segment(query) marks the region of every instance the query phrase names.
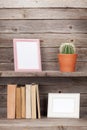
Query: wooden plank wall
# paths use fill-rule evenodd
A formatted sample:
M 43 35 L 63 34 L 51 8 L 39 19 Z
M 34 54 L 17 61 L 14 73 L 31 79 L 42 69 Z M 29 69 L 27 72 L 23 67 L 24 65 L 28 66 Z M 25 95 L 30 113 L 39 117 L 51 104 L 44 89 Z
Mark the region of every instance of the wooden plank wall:
M 77 49 L 77 53 L 79 54 L 77 63 L 77 67 L 76 70 L 79 71 L 86 71 L 87 73 L 87 0 L 54 0 L 56 1 L 48 0 L 0 0 L 0 71 L 3 71 L 14 70 L 14 64 L 13 66 L 14 61 L 13 54 L 13 38 L 36 38 L 40 39 L 41 45 L 41 52 L 42 66 L 43 70 L 59 70 L 59 67 L 57 61 L 57 56 L 59 45 L 63 42 L 71 42 L 75 44 Z M 76 78 L 55 78 L 49 79 L 41 78 L 41 80 L 37 79 L 30 79 L 30 83 L 34 81 L 39 83 L 40 85 L 41 107 L 42 115 L 46 115 L 46 109 L 45 105 L 47 105 L 47 96 L 48 92 L 60 92 L 58 91 L 67 92 L 80 92 L 81 94 L 81 109 L 82 117 L 87 115 L 87 78 L 85 77 L 83 78 L 80 77 Z M 4 81 L 5 80 L 1 79 L 1 83 L 3 80 L 3 84 L 0 88 L 0 117 L 6 117 L 6 96 L 7 94 L 6 89 L 6 85 L 4 85 Z M 6 81 L 10 83 L 13 82 L 13 79 L 10 80 L 10 82 L 7 78 Z M 27 82 L 29 82 L 22 78 L 22 82 L 24 80 Z M 21 83 L 21 80 L 19 80 L 19 83 Z

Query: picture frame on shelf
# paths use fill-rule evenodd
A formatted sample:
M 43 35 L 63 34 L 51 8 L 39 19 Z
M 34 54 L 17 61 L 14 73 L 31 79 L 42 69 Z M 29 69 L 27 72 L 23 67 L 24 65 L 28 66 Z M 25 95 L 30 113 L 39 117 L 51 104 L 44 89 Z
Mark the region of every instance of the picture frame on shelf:
M 64 93 L 49 93 L 48 96 L 48 108 L 47 117 L 50 118 L 79 118 L 80 114 L 80 94 L 78 93 L 69 93 L 71 94 L 66 93 L 62 94 Z
M 41 61 L 40 46 L 40 40 L 38 39 L 13 39 L 13 43 L 14 55 L 14 67 L 15 71 L 20 72 L 28 72 L 37 71 L 41 71 L 42 69 L 41 65 Z

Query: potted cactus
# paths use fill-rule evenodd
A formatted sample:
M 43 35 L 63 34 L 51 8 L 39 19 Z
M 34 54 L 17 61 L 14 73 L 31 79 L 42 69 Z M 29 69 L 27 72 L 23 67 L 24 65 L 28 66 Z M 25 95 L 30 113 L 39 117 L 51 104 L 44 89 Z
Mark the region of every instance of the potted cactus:
M 74 72 L 75 70 L 76 61 L 77 57 L 76 50 L 74 44 L 70 43 L 63 43 L 63 45 L 62 43 L 59 49 L 60 53 L 61 54 L 58 54 L 59 65 L 60 67 L 60 71 L 65 72 Z

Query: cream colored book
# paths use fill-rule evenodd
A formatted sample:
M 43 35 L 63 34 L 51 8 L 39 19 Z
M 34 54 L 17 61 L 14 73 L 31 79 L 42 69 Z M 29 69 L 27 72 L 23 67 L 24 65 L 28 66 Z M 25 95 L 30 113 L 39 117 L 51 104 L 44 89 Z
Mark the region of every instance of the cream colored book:
M 22 99 L 21 104 L 21 109 L 22 113 L 21 111 L 21 116 L 22 118 L 26 118 L 26 91 L 24 90 L 26 90 L 24 86 L 21 86 L 21 101 Z
M 7 87 L 7 118 L 10 119 L 14 119 L 15 117 L 15 100 L 16 86 L 18 85 L 8 84 Z
M 31 84 L 27 84 L 26 87 L 26 118 L 31 118 Z
M 31 91 L 31 102 L 32 114 L 32 119 L 36 119 L 36 114 L 37 116 L 36 111 L 36 85 L 34 84 L 32 84 Z

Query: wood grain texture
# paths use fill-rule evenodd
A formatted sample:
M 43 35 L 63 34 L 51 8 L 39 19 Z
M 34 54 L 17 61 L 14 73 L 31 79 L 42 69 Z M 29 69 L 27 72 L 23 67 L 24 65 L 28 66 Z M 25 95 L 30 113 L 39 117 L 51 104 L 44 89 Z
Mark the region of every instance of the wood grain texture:
M 37 127 L 42 127 L 40 128 L 47 127 L 52 127 L 53 125 L 53 127 L 57 126 L 62 127 L 60 126 L 69 127 L 71 126 L 76 127 L 74 126 L 83 127 L 87 127 L 87 120 L 85 119 L 56 119 L 52 120 L 54 119 L 49 119 L 43 118 L 43 119 L 29 120 L 0 120 L 0 128 L 1 126 L 4 127 L 4 125 L 8 127 L 9 126 L 10 127 L 14 125 L 15 127 L 19 126 L 20 127 L 32 127 L 30 128 Z M 45 120 L 45 124 L 44 122 Z
M 25 72 L 21 72 L 7 71 L 0 71 L 0 76 L 1 78 L 8 77 L 6 78 L 10 77 L 11 78 L 16 77 L 14 78 L 19 77 L 46 77 L 44 78 L 49 77 L 87 77 L 87 72 L 72 72 L 74 73 L 71 72 L 67 73 L 69 72 L 62 73 L 64 72 L 56 71 L 47 71 L 33 72 L 27 72 L 23 73 Z
M 0 20 L 0 33 L 64 33 L 68 34 L 69 32 L 69 34 L 74 33 L 87 33 L 87 20 Z
M 34 34 L 36 33 L 32 34 L 11 34 L 13 33 L 7 34 L 1 33 L 0 36 L 0 47 L 4 47 L 2 48 L 6 47 L 9 48 L 11 47 L 12 49 L 13 45 L 13 39 L 15 38 L 19 38 L 24 39 L 22 38 L 29 39 L 40 39 L 40 44 L 41 42 L 40 46 L 45 48 L 52 47 L 50 48 L 54 47 L 57 48 L 59 47 L 61 43 L 66 42 L 71 42 L 75 44 L 77 48 L 87 48 L 87 34 L 48 34 L 50 33 L 42 34 Z
M 51 90 L 48 90 L 47 94 L 45 89 L 45 92 L 41 92 L 41 87 L 40 90 L 40 95 L 41 109 L 42 109 L 46 106 L 42 104 L 44 104 L 44 100 L 46 100 L 47 103 L 48 98 L 48 94 L 49 92 L 54 93 L 52 92 L 57 93 L 58 93 L 58 88 L 57 85 L 55 90 L 52 90 L 52 87 Z M 0 94 L 0 106 L 1 108 L 6 107 L 7 107 L 7 95 L 5 94 Z M 87 107 L 87 101 L 86 103 L 87 99 L 87 93 L 81 93 L 81 105 L 80 103 L 81 107 Z M 65 94 L 67 92 L 68 93 L 69 92 L 67 88 L 65 92 L 64 90 Z M 73 92 L 72 85 L 71 87 L 72 90 L 71 93 Z M 59 89 L 59 91 L 63 92 L 62 91 L 62 89 Z M 26 118 L 25 117 L 24 115 L 26 114 L 24 114 L 22 118 Z M 43 86 L 42 85 L 42 87 L 43 87 Z M 55 86 L 54 85 L 54 87 L 55 87 Z M 56 92 L 56 90 L 57 90 L 57 91 Z M 47 104 L 46 105 L 47 107 Z M 46 109 L 46 108 L 45 107 L 45 109 Z M 39 112 L 40 112 L 40 111 L 39 110 Z M 44 112 L 43 111 L 43 113 L 44 113 Z
M 42 127 L 37 126 L 39 127 L 28 127 L 30 126 L 26 127 L 20 127 L 22 126 L 18 127 L 20 126 L 16 127 L 18 126 L 14 127 L 10 126 L 11 127 L 3 126 L 5 127 L 1 127 L 0 126 L 1 130 L 11 130 L 9 129 L 14 130 L 18 129 L 21 130 L 41 130 L 39 129 L 46 130 L 87 130 L 87 127 L 83 127 L 82 125 L 82 127 L 74 126 L 70 127 L 72 126 L 67 127 L 67 126 L 62 127 L 64 126 L 54 126 L 48 127 L 50 126 Z
M 87 9 L 59 9 L 61 8 L 57 9 L 53 8 L 54 9 L 49 8 L 48 10 L 47 8 L 45 9 L 42 8 L 38 9 L 39 8 L 35 9 L 36 8 L 28 9 L 16 9 L 12 8 L 14 9 L 10 8 L 12 9 L 0 9 L 0 19 L 36 19 L 34 20 L 39 19 L 51 19 L 49 20 L 54 19 L 87 19 Z
M 27 83 L 27 84 L 31 83 L 35 83 L 40 84 L 47 88 L 48 88 L 47 86 L 51 87 L 53 86 L 57 86 L 57 85 L 60 81 L 60 84 L 58 86 L 62 88 L 63 87 L 64 88 L 66 88 L 67 87 L 68 90 L 70 88 L 71 90 L 72 91 L 71 87 L 70 86 L 72 86 L 72 87 L 73 89 L 74 91 L 73 92 L 75 92 L 75 89 L 78 88 L 77 89 L 76 93 L 77 91 L 80 92 L 82 91 L 83 93 L 87 91 L 87 87 L 86 87 L 87 85 L 86 80 L 87 82 L 87 77 L 47 77 L 49 78 L 45 77 L 36 77 L 38 76 L 34 77 L 27 77 L 29 76 L 25 77 L 25 76 L 23 77 L 14 77 L 10 78 L 12 77 L 9 77 L 5 78 L 7 77 L 0 78 L 0 85 L 4 84 L 2 85 L 7 85 L 7 83 L 12 83 L 12 84 L 16 83 L 20 85 L 24 84 L 23 85 Z M 67 85 L 66 87 L 64 87 L 65 85 L 64 86 L 65 82 Z M 56 87 L 52 88 L 55 89 L 55 88 Z M 73 87 L 74 86 L 75 86 L 77 87 Z M 63 83 L 64 81 L 64 84 Z M 68 84 L 67 83 L 68 81 Z M 61 86 L 62 84 L 62 87 Z M 79 89 L 80 88 L 82 89 Z
M 0 85 L 0 94 L 5 94 L 6 96 L 7 92 L 7 87 L 4 85 Z
M 42 47 L 40 48 L 41 50 L 41 61 L 44 62 L 57 62 L 58 60 L 59 48 L 54 47 L 52 48 L 46 48 Z M 14 62 L 13 49 L 14 48 L 0 48 L 1 55 L 0 56 L 0 63 L 13 63 Z M 78 55 L 77 60 L 78 61 L 87 61 L 87 48 L 76 48 L 76 51 Z
M 7 106 L 7 94 L 0 94 L 0 108 L 4 109 L 2 108 Z
M 14 64 L 12 63 L 1 63 L 0 66 L 0 70 L 4 71 L 9 70 L 14 70 Z
M 82 8 L 87 8 L 87 1 L 85 0 L 84 1 L 82 0 L 74 1 L 76 0 L 70 0 L 72 1 L 68 0 L 67 1 L 65 0 L 55 0 L 55 3 L 54 1 L 46 0 L 43 1 L 39 0 L 34 0 L 30 1 L 32 0 L 27 0 L 23 1 L 19 0 L 20 1 L 15 0 L 11 1 L 12 0 L 8 0 L 8 2 L 5 0 L 4 1 L 2 0 L 0 2 L 0 8 L 20 8 L 18 7 L 22 8 L 26 8 L 29 7 L 27 8 L 31 7 L 30 8 L 34 7 L 32 8 L 37 7 L 67 7 Z
M 19 85 L 23 85 L 28 84 L 33 82 L 39 84 L 40 97 L 41 107 L 41 115 L 46 117 L 47 113 L 47 94 L 50 92 L 77 93 L 81 93 L 81 108 L 80 106 L 81 119 L 77 120 L 63 119 L 65 120 L 57 119 L 51 119 L 31 120 L 16 120 L 12 121 L 4 120 L 0 120 L 0 130 L 10 130 L 8 129 L 17 130 L 15 129 L 24 130 L 39 130 L 37 129 L 48 130 L 86 130 L 87 128 L 87 121 L 83 118 L 87 118 L 87 0 L 54 0 L 56 1 L 46 0 L 43 1 L 39 0 L 27 0 L 23 1 L 19 0 L 0 0 L 0 72 L 0 111 L 0 118 L 6 118 L 7 112 L 7 91 L 6 84 L 16 83 Z M 40 39 L 41 54 L 42 62 L 42 67 L 45 72 L 39 73 L 34 73 L 20 74 L 9 72 L 9 70 L 14 70 L 13 46 L 13 45 L 13 38 Z M 76 67 L 76 73 L 70 74 L 63 74 L 59 72 L 59 65 L 57 61 L 57 55 L 60 44 L 64 42 L 71 42 L 75 44 L 79 55 Z M 53 72 L 55 70 L 58 72 Z
M 45 71 L 43 70 L 56 71 L 54 70 L 59 71 L 59 66 L 58 62 L 42 62 L 42 70 Z M 14 64 L 12 63 L 0 63 L 0 71 L 9 71 L 14 70 Z M 76 69 L 76 71 L 86 71 L 87 72 L 86 68 L 87 66 L 87 62 L 81 61 L 83 62 L 79 61 L 81 62 L 77 62 Z M 84 64 L 84 68 L 83 66 Z
M 7 119 L 7 107 L 0 107 L 0 119 Z

